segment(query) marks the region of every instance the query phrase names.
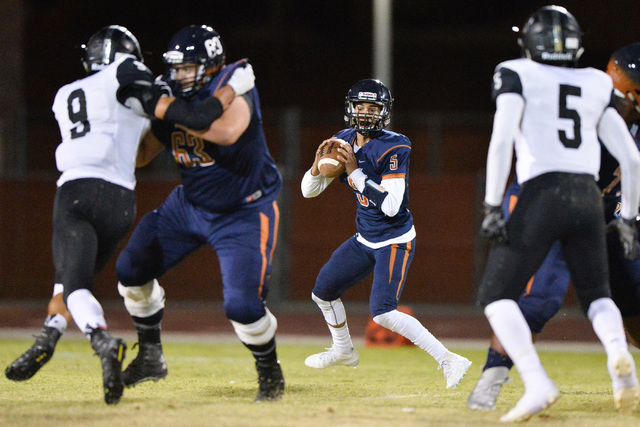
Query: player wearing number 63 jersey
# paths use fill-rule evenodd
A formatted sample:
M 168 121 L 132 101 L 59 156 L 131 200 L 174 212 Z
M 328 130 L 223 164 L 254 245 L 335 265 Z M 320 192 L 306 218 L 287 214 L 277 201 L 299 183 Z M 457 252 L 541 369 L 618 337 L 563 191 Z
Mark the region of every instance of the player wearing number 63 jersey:
M 139 44 L 134 35 L 124 27 L 111 24 L 92 35 L 84 49 L 83 63 L 88 76 L 60 88 L 55 97 L 52 108 L 59 125 L 62 141 L 56 151 L 57 166 L 61 173 L 54 201 L 52 246 L 55 271 L 54 296 L 49 305 L 49 315 L 45 321 L 45 326 L 35 344 L 6 369 L 7 378 L 17 381 L 29 379 L 51 358 L 57 341 L 72 317 L 80 330 L 88 336 L 102 363 L 105 399 L 108 404 L 118 403 L 122 394 L 121 365 L 126 346 L 123 341 L 108 334 L 102 308 L 92 293 L 94 275 L 106 265 L 135 219 L 135 168 L 139 142 L 150 126 L 150 118 L 161 118 L 196 129 L 204 128 L 221 115 L 237 95 L 241 95 L 253 86 L 254 76 L 250 67 L 240 70 L 218 94 L 195 108 L 171 96 L 166 83 L 154 81 L 153 73 L 144 65 Z
M 638 404 L 638 385 L 634 361 L 628 350 L 620 312 L 610 298 L 603 205 L 596 181 L 600 164 L 600 140 L 621 165 L 622 203 L 621 218 L 611 224 L 618 229 L 627 257 L 633 257 L 636 250 L 635 220 L 640 196 L 640 156 L 623 120 L 613 106 L 613 82 L 604 72 L 590 68 L 574 68 L 582 51 L 580 29 L 574 17 L 562 7 L 548 5 L 532 15 L 523 28 L 520 41 L 524 57 L 498 64 L 493 81 L 493 94 L 496 110 L 487 159 L 485 203 L 485 218 L 482 224 L 482 234 L 494 240 L 478 295 L 492 329 L 519 371 L 525 386 L 525 394 L 511 411 L 502 417 L 500 421 L 524 421 L 552 404 L 560 397 L 560 393 L 542 366 L 533 345 L 530 329 L 516 302 L 555 241 L 560 241 L 581 308 L 590 320 L 606 351 L 616 406 L 628 412 Z M 515 142 L 517 178 L 522 187 L 518 201 L 506 224 L 500 207 L 510 171 Z
M 133 386 L 144 381 L 161 379 L 167 376 L 168 371 L 162 351 L 160 326 L 164 311 L 164 291 L 159 281 L 163 275 L 201 247 L 208 244 L 215 250 L 220 264 L 225 312 L 240 340 L 254 355 L 259 384 L 256 401 L 275 401 L 283 396 L 285 384 L 276 349 L 277 319 L 266 307 L 272 259 L 276 243 L 279 215 L 276 199 L 281 187 L 281 178 L 267 145 L 262 126 L 262 118 L 257 88 L 235 98 L 220 119 L 203 131 L 187 130 L 168 122 L 156 122 L 152 127 L 156 139 L 144 141 L 140 148 L 139 163 L 147 162 L 164 149 L 170 151 L 180 168 L 182 184 L 176 187 L 160 207 L 145 215 L 135 229 L 126 247 L 119 256 L 116 264 L 119 291 L 138 331 L 139 347 L 138 355 L 123 372 L 125 386 Z M 210 100 L 239 70 L 248 67 L 246 59 L 226 65 L 226 54 L 220 36 L 212 27 L 192 25 L 177 32 L 171 39 L 164 57 L 167 68 L 166 78 L 179 98 L 196 108 Z
M 321 176 L 317 166 L 325 144 L 340 142 L 338 160 L 344 164 L 346 172 L 339 179 L 351 187 L 357 207 L 356 219 L 357 233 L 335 250 L 330 259 L 321 269 L 312 292 L 312 298 L 321 309 L 333 338 L 333 345 L 328 351 L 309 356 L 304 363 L 311 368 L 321 369 L 335 365 L 358 366 L 359 356 L 352 343 L 347 325 L 345 308 L 340 298 L 348 290 L 373 272 L 373 279 L 369 305 L 373 320 L 378 324 L 409 339 L 436 359 L 443 370 L 448 388 L 456 387 L 462 379 L 471 363 L 465 358 L 449 351 L 416 319 L 408 314 L 398 311 L 397 307 L 415 251 L 415 232 L 412 215 L 407 207 L 409 202 L 408 185 L 411 144 L 406 136 L 383 129 L 389 124 L 392 99 L 388 88 L 380 80 L 366 79 L 355 83 L 347 94 L 345 105 L 345 121 L 349 128 L 341 131 L 318 147 L 313 165 L 303 178 L 301 187 L 304 197 L 317 197 L 334 179 Z

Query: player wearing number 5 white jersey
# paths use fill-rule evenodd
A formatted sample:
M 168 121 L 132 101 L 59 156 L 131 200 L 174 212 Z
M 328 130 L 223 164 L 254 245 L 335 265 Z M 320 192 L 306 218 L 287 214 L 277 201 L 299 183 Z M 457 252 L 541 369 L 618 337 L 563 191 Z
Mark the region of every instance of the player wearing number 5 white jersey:
M 119 402 L 123 388 L 121 366 L 126 347 L 123 340 L 109 336 L 102 308 L 92 293 L 94 275 L 106 265 L 135 219 L 135 164 L 140 140 L 150 127 L 150 118 L 165 119 L 192 129 L 206 129 L 235 98 L 253 87 L 254 77 L 250 67 L 239 69 L 220 92 L 195 107 L 173 97 L 165 83 L 158 81 L 144 64 L 139 44 L 135 36 L 124 27 L 113 25 L 102 29 L 92 36 L 85 47 L 83 63 L 88 76 L 60 88 L 56 95 L 52 108 L 59 125 L 62 141 L 56 151 L 57 168 L 61 172 L 54 201 L 52 246 L 55 271 L 54 296 L 49 306 L 49 315 L 36 343 L 6 369 L 6 377 L 15 381 L 30 379 L 51 357 L 57 341 L 71 316 L 82 332 L 86 334 L 102 363 L 105 403 L 112 404 Z
M 617 227 L 627 256 L 633 256 L 636 249 L 635 219 L 640 195 L 640 156 L 623 120 L 613 106 L 613 83 L 606 73 L 591 68 L 581 69 L 574 68 L 582 52 L 580 27 L 574 17 L 562 7 L 546 6 L 534 13 L 523 27 L 519 42 L 523 52 L 523 58 L 498 64 L 493 81 L 493 96 L 497 106 L 488 153 L 484 219 L 481 232 L 494 241 L 478 296 L 493 330 L 518 369 L 525 386 L 525 394 L 511 411 L 502 417 L 501 421 L 524 421 L 555 402 L 561 395 L 541 364 L 532 342 L 531 332 L 516 302 L 555 241 L 560 241 L 581 307 L 590 320 L 606 351 L 616 407 L 627 412 L 638 404 L 638 385 L 633 358 L 628 350 L 619 310 L 610 298 L 603 206 L 596 180 L 600 164 L 600 148 L 598 137 L 620 163 L 622 172 L 622 216 L 611 225 Z M 518 180 L 522 187 L 518 202 L 506 224 L 502 216 L 501 204 L 511 167 L 514 144 Z

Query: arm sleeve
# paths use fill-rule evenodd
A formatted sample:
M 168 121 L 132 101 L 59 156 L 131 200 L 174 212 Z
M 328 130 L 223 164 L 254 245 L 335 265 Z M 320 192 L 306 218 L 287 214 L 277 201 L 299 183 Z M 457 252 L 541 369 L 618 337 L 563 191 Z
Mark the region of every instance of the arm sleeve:
M 496 98 L 496 112 L 494 118 L 492 133 L 488 151 L 486 171 L 485 203 L 494 206 L 501 206 L 508 178 L 511 171 L 514 141 L 522 116 L 524 108 L 524 100 L 521 95 L 514 93 L 503 93 Z
M 180 98 L 176 98 L 169 106 L 166 111 L 164 119 L 173 123 L 181 125 L 193 130 L 206 130 L 216 120 L 221 117 L 224 111 L 221 102 L 217 97 L 212 96 L 194 106 L 191 106 L 188 102 Z
M 335 178 L 327 178 L 320 174 L 316 176 L 311 175 L 311 168 L 305 174 L 301 182 L 301 190 L 304 198 L 309 198 L 316 197 L 325 190 L 328 186 Z
M 380 208 L 384 214 L 390 217 L 394 216 L 399 212 L 404 196 L 406 186 L 405 185 L 405 178 L 394 178 L 390 179 L 384 179 L 380 185 L 389 193 L 383 201 Z
M 598 126 L 598 134 L 602 142 L 607 149 L 618 161 L 621 167 L 621 217 L 625 219 L 634 219 L 638 214 L 638 204 L 640 201 L 640 154 L 622 118 L 614 108 L 607 107 L 603 113 Z

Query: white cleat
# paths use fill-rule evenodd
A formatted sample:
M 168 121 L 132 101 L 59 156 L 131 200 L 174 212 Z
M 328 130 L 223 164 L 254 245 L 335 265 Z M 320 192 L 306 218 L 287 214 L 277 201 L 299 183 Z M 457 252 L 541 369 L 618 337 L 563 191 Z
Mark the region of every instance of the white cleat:
M 467 408 L 474 410 L 495 410 L 495 405 L 502 386 L 506 382 L 510 381 L 509 377 L 509 368 L 502 366 L 495 366 L 484 370 L 481 375 L 473 391 L 469 396 L 467 404 Z
M 515 407 L 506 414 L 500 418 L 500 422 L 521 422 L 529 420 L 533 416 L 539 413 L 553 404 L 560 398 L 560 393 L 553 383 L 549 380 L 549 387 L 545 390 L 540 389 L 530 392 L 525 392 L 524 396 L 519 400 Z
M 640 390 L 635 369 L 635 364 L 633 358 L 629 352 L 617 354 L 608 365 L 609 371 L 612 378 L 615 408 L 622 413 L 631 413 L 636 410 L 640 397 Z
M 312 355 L 306 358 L 305 365 L 311 368 L 318 369 L 323 369 L 331 366 L 340 365 L 355 367 L 359 364 L 359 356 L 356 350 L 352 348 L 350 353 L 340 353 L 333 346 L 325 352 Z
M 465 358 L 449 351 L 445 356 L 444 360 L 440 364 L 438 369 L 442 369 L 445 378 L 447 382 L 446 388 L 449 389 L 455 388 L 461 381 L 467 372 L 472 363 L 472 362 Z

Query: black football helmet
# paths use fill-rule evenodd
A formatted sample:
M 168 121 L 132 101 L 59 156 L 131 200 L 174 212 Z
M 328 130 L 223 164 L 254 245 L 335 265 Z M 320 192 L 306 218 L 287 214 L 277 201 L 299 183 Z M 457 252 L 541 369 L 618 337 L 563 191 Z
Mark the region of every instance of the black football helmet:
M 82 60 L 83 65 L 87 73 L 90 74 L 100 71 L 109 65 L 117 59 L 119 54 L 130 54 L 136 57 L 139 61 L 143 62 L 143 58 L 140 46 L 136 38 L 127 28 L 117 25 L 111 25 L 103 28 L 91 36 L 87 44 L 82 46 L 84 53 Z
M 582 41 L 582 32 L 576 19 L 564 7 L 552 5 L 543 7 L 531 15 L 522 29 L 518 42 L 521 48 L 522 56 L 529 58 L 537 62 L 561 66 L 575 66 L 583 52 Z
M 366 137 L 371 137 L 390 124 L 390 115 L 393 99 L 387 87 L 380 80 L 374 79 L 364 79 L 354 84 L 349 90 L 345 100 L 345 113 L 344 118 L 346 125 L 354 129 L 359 133 Z M 356 109 L 356 105 L 364 102 L 373 103 L 378 105 L 382 108 L 379 114 L 363 113 L 358 113 Z
M 640 43 L 632 43 L 621 48 L 613 53 L 609 61 L 607 68 L 607 72 L 613 81 L 616 94 L 630 104 L 637 113 L 640 114 Z
M 225 63 L 225 49 L 219 34 L 211 27 L 204 25 L 199 26 L 193 25 L 181 30 L 172 37 L 167 50 L 163 56 L 164 62 L 168 66 L 167 79 L 176 93 L 185 98 L 190 99 L 221 70 Z M 195 79 L 187 81 L 178 81 L 174 66 L 184 64 L 193 64 L 197 66 Z

